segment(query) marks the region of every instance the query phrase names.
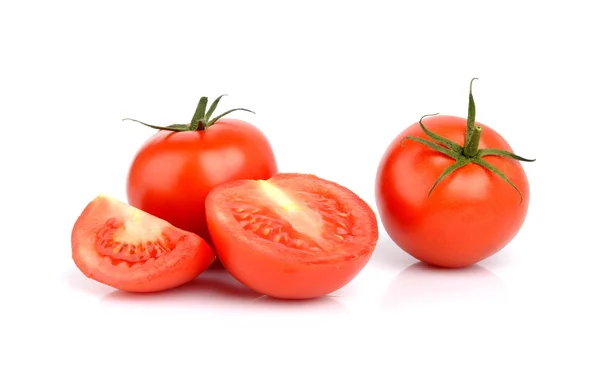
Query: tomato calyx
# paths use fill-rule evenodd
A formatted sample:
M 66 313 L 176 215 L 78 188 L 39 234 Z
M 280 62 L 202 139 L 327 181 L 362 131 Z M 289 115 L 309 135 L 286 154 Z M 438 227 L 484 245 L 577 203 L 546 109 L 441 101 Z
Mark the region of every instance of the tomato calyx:
M 419 121 L 422 131 L 432 140 L 429 140 L 414 136 L 408 136 L 402 139 L 402 141 L 407 139 L 417 142 L 454 159 L 456 161 L 443 171 L 431 188 L 428 194 L 429 197 L 437 185 L 445 178 L 457 170 L 471 163 L 476 164 L 494 173 L 516 190 L 520 196 L 520 205 L 523 200 L 522 193 L 505 174 L 483 158 L 489 156 L 508 157 L 519 161 L 530 162 L 535 161 L 535 159 L 528 159 L 502 149 L 490 148 L 479 149 L 479 144 L 483 128 L 480 126 L 475 126 L 475 119 L 476 113 L 475 104 L 472 92 L 472 87 L 473 81 L 479 78 L 472 78 L 470 82 L 469 93 L 469 100 L 467 122 L 467 126 L 465 134 L 465 145 L 464 147 L 427 129 L 423 123 L 423 118 L 437 115 L 439 113 L 424 115 Z
M 200 98 L 194 114 L 189 124 L 174 124 L 167 126 L 159 126 L 148 124 L 132 118 L 124 118 L 123 121 L 128 120 L 133 121 L 154 129 L 178 132 L 189 131 L 200 131 L 205 130 L 216 122 L 221 118 L 235 111 L 244 111 L 256 114 L 252 111 L 244 108 L 237 108 L 231 109 L 212 118 L 212 115 L 216 109 L 222 97 L 226 96 L 226 93 L 216 98 L 212 103 L 208 109 L 208 111 L 206 110 L 208 103 L 208 98 L 204 96 Z

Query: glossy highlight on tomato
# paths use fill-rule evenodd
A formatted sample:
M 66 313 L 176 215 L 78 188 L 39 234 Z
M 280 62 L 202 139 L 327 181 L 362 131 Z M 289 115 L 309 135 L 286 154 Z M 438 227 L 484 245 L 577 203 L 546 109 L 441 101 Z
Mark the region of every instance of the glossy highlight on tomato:
M 147 140 L 136 153 L 128 170 L 126 189 L 129 204 L 167 221 L 178 228 L 195 233 L 212 245 L 211 238 L 207 228 L 204 201 L 210 190 L 220 184 L 241 179 L 267 179 L 278 172 L 277 162 L 270 142 L 260 129 L 245 121 L 223 117 L 235 110 L 250 111 L 244 108 L 232 109 L 213 118 L 212 116 L 222 96 L 217 98 L 207 111 L 207 97 L 201 98 L 195 113 L 189 124 L 176 124 L 165 127 L 143 124 L 160 131 Z
M 336 291 L 348 283 L 362 270 L 372 255 L 378 239 L 378 228 L 375 214 L 368 204 L 347 188 L 313 175 L 281 173 L 267 180 L 240 180 L 218 186 L 209 193 L 206 203 L 208 225 L 218 255 L 225 268 L 239 281 L 253 290 L 276 298 L 293 299 L 303 299 L 320 297 Z
M 403 250 L 415 258 L 427 263 L 441 267 L 456 268 L 472 265 L 498 252 L 516 236 L 523 224 L 527 214 L 530 197 L 528 180 L 520 161 L 535 161 L 515 155 L 509 144 L 497 131 L 475 120 L 475 106 L 471 88 L 469 94 L 469 111 L 467 119 L 461 117 L 442 115 L 425 116 L 398 135 L 387 148 L 378 167 L 375 185 L 377 208 L 384 227 L 391 239 Z
M 114 288 L 131 292 L 154 292 L 177 287 L 194 279 L 210 266 L 215 259 L 215 254 L 211 247 L 199 236 L 175 227 L 163 220 L 108 196 L 101 195 L 92 200 L 85 208 L 74 224 L 71 235 L 72 257 L 79 270 L 87 277 Z

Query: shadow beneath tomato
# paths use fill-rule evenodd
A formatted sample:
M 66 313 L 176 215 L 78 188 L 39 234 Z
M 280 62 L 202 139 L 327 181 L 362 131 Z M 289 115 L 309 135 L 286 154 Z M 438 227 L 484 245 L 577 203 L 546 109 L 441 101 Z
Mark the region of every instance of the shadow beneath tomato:
M 273 311 L 278 313 L 282 311 L 287 312 L 301 311 L 302 313 L 313 312 L 330 312 L 337 313 L 345 311 L 345 305 L 331 297 L 325 297 L 309 300 L 279 300 L 254 292 L 237 281 L 226 270 L 208 270 L 194 280 L 177 288 L 165 291 L 150 293 L 131 293 L 117 290 L 109 293 L 101 299 L 101 303 L 133 306 L 156 307 L 160 308 L 167 307 L 201 307 L 210 310 L 230 310 L 238 312 L 243 311 L 258 312 Z
M 370 262 L 375 265 L 379 265 L 386 269 L 398 269 L 416 261 L 414 258 L 405 252 L 393 242 L 388 236 L 381 238 L 376 247 Z
M 94 296 L 100 296 L 104 295 L 114 289 L 98 282 L 88 278 L 83 274 L 79 271 L 74 269 L 68 271 L 64 276 L 65 282 L 69 288 L 78 292 L 83 293 Z
M 211 270 L 221 271 L 226 270 L 221 261 L 217 258 L 209 267 L 207 270 Z
M 511 250 L 509 245 L 495 254 L 481 261 L 479 264 L 484 267 L 488 269 L 493 270 L 497 269 L 501 270 L 505 268 L 510 264 L 511 258 Z
M 264 311 L 291 312 L 298 312 L 307 313 L 318 312 L 319 314 L 324 313 L 332 313 L 336 314 L 348 312 L 346 306 L 334 296 L 324 296 L 319 298 L 304 300 L 286 300 L 274 298 L 267 296 L 262 296 L 250 302 L 252 309 Z
M 491 305 L 495 302 L 501 300 L 503 296 L 504 286 L 501 280 L 489 270 L 479 265 L 473 265 L 465 268 L 455 269 L 446 269 L 433 266 L 421 262 L 417 262 L 400 272 L 391 283 L 382 300 L 382 311 L 400 311 L 406 307 L 435 305 L 436 306 L 451 307 L 466 305 L 470 308 Z
M 179 287 L 169 290 L 151 293 L 131 293 L 117 290 L 110 293 L 102 298 L 101 302 L 106 303 L 124 303 L 140 305 L 167 306 L 174 306 L 191 305 L 213 307 L 229 307 L 250 301 L 261 296 L 238 282 L 225 271 L 217 270 L 207 270 L 197 278 Z

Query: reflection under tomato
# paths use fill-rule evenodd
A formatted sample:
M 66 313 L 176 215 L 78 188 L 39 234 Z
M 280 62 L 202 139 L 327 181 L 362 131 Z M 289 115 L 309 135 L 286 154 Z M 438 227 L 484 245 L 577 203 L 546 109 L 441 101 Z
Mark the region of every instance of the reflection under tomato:
M 333 296 L 325 296 L 317 298 L 302 300 L 283 300 L 274 298 L 267 296 L 261 296 L 251 301 L 251 305 L 248 307 L 254 310 L 269 311 L 269 310 L 274 311 L 294 312 L 311 313 L 315 312 L 319 314 L 328 313 L 339 314 L 347 311 L 345 304 Z
M 207 270 L 194 280 L 179 287 L 170 290 L 152 293 L 131 293 L 120 291 L 113 291 L 102 298 L 101 302 L 106 303 L 124 304 L 128 306 L 141 305 L 145 307 L 189 307 L 190 305 L 209 308 L 226 308 L 237 307 L 241 304 L 246 303 L 261 296 L 238 282 L 225 271 L 217 270 Z
M 401 271 L 395 278 L 384 295 L 382 309 L 386 311 L 399 311 L 404 307 L 434 305 L 454 306 L 463 305 L 488 305 L 502 299 L 504 286 L 500 279 L 489 270 L 479 265 L 474 265 L 459 269 L 447 269 L 435 267 L 422 262 L 418 262 Z
M 176 308 L 181 309 L 190 308 L 204 308 L 208 310 L 229 310 L 242 313 L 247 312 L 253 313 L 258 312 L 262 313 L 272 311 L 277 313 L 283 312 L 287 315 L 298 312 L 306 315 L 315 312 L 319 314 L 336 314 L 347 311 L 345 305 L 333 296 L 326 296 L 318 298 L 305 300 L 281 300 L 257 293 L 246 287 L 236 280 L 225 270 L 208 270 L 192 281 L 175 289 L 152 293 L 130 293 L 117 290 L 110 293 L 101 298 L 101 303 L 120 305 L 129 308 L 137 306 L 144 308 Z

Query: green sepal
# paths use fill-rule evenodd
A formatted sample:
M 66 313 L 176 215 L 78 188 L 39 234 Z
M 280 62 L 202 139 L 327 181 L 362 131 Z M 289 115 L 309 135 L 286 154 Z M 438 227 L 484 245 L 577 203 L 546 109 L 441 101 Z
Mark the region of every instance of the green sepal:
M 429 197 L 437 185 L 445 178 L 455 171 L 471 163 L 471 160 L 470 160 L 466 158 L 459 158 L 458 160 L 443 171 L 442 173 L 431 188 L 428 194 L 428 198 Z
M 249 112 L 254 114 L 256 113 L 248 109 L 242 108 L 236 108 L 227 111 L 219 115 L 208 122 L 207 127 L 212 125 L 221 118 L 235 111 L 244 111 Z
M 412 136 L 407 136 L 401 140 L 401 144 L 404 140 L 408 139 L 413 141 L 418 142 L 429 147 L 434 150 L 444 154 L 454 159 L 455 159 L 459 156 L 451 150 L 433 142 L 429 140 L 418 137 Z
M 414 136 L 408 136 L 402 139 L 401 143 L 406 139 L 417 142 L 456 160 L 452 165 L 445 169 L 435 182 L 431 188 L 428 195 L 429 197 L 440 181 L 441 181 L 459 169 L 471 163 L 476 164 L 490 171 L 498 176 L 516 190 L 520 196 L 520 205 L 523 200 L 522 193 L 518 188 L 505 174 L 492 164 L 485 160 L 484 157 L 491 156 L 506 157 L 520 161 L 532 162 L 536 159 L 528 159 L 517 155 L 511 152 L 500 149 L 490 148 L 479 149 L 479 143 L 483 129 L 479 126 L 475 127 L 475 116 L 476 114 L 475 103 L 472 93 L 472 87 L 473 81 L 479 78 L 472 78 L 470 83 L 469 92 L 469 104 L 467 121 L 465 135 L 465 146 L 462 146 L 429 130 L 422 122 L 425 117 L 438 115 L 436 114 L 423 115 L 419 121 L 420 127 L 430 140 Z
M 489 148 L 481 149 L 477 152 L 477 157 L 494 156 L 508 157 L 517 160 L 527 162 L 533 162 L 537 160 L 533 159 L 529 159 L 519 156 L 515 154 L 501 149 Z
M 505 174 L 493 165 L 483 159 L 479 158 L 473 158 L 472 162 L 481 166 L 496 174 L 510 185 L 519 193 L 520 197 L 520 204 L 522 203 L 523 199 L 521 191 L 515 186 Z
M 208 98 L 206 97 L 201 97 L 199 101 L 191 121 L 190 124 L 174 124 L 167 126 L 160 126 L 148 124 L 134 119 L 128 118 L 122 120 L 130 120 L 139 123 L 148 127 L 160 130 L 181 131 L 193 131 L 204 130 L 216 123 L 220 119 L 229 114 L 235 111 L 244 111 L 256 114 L 252 111 L 244 108 L 239 108 L 231 109 L 211 119 L 212 115 L 216 109 L 222 97 L 226 96 L 226 93 L 216 98 L 212 103 L 207 112 Z
M 448 148 L 455 152 L 458 152 L 462 150 L 462 147 L 458 144 L 435 133 L 426 128 L 422 121 L 425 117 L 429 117 L 437 115 L 438 113 L 430 114 L 422 116 L 419 122 L 421 128 L 425 133 L 428 136 L 434 140 L 439 142 L 444 145 Z
M 206 113 L 205 118 L 207 121 L 209 120 L 216 109 L 222 97 L 226 96 L 228 95 L 225 94 L 221 95 L 214 100 L 209 109 Z
M 162 130 L 175 131 L 189 131 L 189 125 L 185 124 L 175 124 L 167 126 L 158 126 L 145 123 L 135 119 L 129 118 L 124 118 L 123 121 L 130 120 L 128 121 L 133 121 L 154 129 Z

